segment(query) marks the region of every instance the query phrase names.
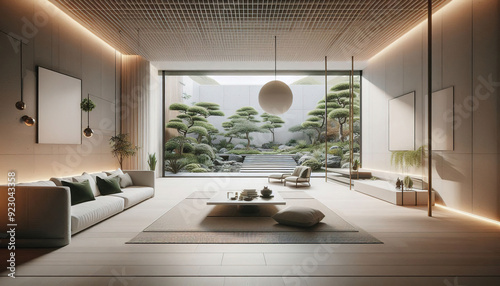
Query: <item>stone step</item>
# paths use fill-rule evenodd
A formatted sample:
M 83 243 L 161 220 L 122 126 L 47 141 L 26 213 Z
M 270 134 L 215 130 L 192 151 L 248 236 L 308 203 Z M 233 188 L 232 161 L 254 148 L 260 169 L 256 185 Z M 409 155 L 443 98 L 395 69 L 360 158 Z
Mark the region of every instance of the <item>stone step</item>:
M 263 154 L 259 155 L 246 155 L 242 166 L 239 173 L 291 173 L 296 166 L 296 162 L 291 155 L 282 155 Z

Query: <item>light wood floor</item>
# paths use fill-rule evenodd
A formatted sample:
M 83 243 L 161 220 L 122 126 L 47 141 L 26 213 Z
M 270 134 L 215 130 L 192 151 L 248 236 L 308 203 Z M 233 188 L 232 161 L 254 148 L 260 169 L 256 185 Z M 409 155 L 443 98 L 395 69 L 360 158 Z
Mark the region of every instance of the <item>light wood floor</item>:
M 18 263 L 16 279 L 7 278 L 5 270 L 0 279 L 0 285 L 254 285 L 439 285 L 443 286 L 500 285 L 500 227 L 492 224 L 447 211 L 436 207 L 433 218 L 427 217 L 425 208 L 396 206 L 347 189 L 343 186 L 317 179 L 312 179 L 312 187 L 300 188 L 319 200 L 348 221 L 362 228 L 381 240 L 385 244 L 367 245 L 213 245 L 204 244 L 194 245 L 133 245 L 124 244 L 193 191 L 238 189 L 254 187 L 258 189 L 268 184 L 273 190 L 297 190 L 293 187 L 284 187 L 277 183 L 267 184 L 266 178 L 170 178 L 157 180 L 157 188 L 155 197 L 74 236 L 70 245 L 59 249 L 21 249 L 16 252 Z M 7 252 L 4 248 L 0 252 L 1 261 L 5 263 Z

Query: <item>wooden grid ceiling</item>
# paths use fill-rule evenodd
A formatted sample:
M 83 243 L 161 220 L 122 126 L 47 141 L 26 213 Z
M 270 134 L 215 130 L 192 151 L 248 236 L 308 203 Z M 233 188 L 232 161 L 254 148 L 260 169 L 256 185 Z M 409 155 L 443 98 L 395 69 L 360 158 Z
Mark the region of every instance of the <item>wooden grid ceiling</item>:
M 301 62 L 310 61 L 314 62 L 323 61 L 325 55 L 332 61 L 348 61 L 352 55 L 358 60 L 367 60 L 427 18 L 427 0 L 339 0 L 331 1 L 285 0 L 137 0 L 50 0 L 78 22 L 124 54 L 139 54 L 151 61 L 220 62 L 274 61 L 274 36 L 277 35 L 278 61 Z M 445 5 L 450 0 L 433 0 L 434 11 Z

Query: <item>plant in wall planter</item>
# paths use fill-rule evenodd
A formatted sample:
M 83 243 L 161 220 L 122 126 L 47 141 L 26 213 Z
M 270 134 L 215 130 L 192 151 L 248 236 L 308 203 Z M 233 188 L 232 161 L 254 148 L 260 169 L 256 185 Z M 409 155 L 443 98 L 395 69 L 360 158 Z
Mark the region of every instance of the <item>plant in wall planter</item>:
M 409 168 L 421 166 L 422 164 L 422 157 L 425 156 L 426 148 L 425 146 L 422 146 L 415 150 L 392 151 L 391 160 L 391 164 L 397 168 L 400 168 L 404 174 L 408 172 Z M 412 179 L 408 176 L 404 176 L 403 182 L 402 183 L 405 188 L 409 189 L 413 187 L 413 183 Z
M 89 97 L 91 95 L 89 94 L 88 93 L 88 97 L 82 100 L 81 104 L 80 105 L 81 109 L 85 112 L 87 112 L 88 125 L 87 128 L 84 129 L 83 134 L 84 136 L 88 138 L 92 137 L 92 136 L 94 132 L 90 127 L 90 111 L 92 111 L 96 106 Z
M 123 169 L 122 164 L 124 159 L 129 157 L 134 156 L 139 148 L 138 146 L 134 146 L 128 139 L 128 134 L 123 134 L 121 133 L 114 136 L 110 138 L 110 143 L 112 146 L 112 151 L 111 151 L 114 157 L 117 157 L 118 160 L 121 168 Z
M 153 154 L 149 154 L 147 163 L 148 163 L 149 166 L 151 171 L 155 171 L 156 166 L 157 162 L 156 155 L 154 152 Z
M 96 106 L 94 102 L 93 102 L 89 97 L 82 100 L 80 106 L 83 112 L 89 112 L 93 110 Z

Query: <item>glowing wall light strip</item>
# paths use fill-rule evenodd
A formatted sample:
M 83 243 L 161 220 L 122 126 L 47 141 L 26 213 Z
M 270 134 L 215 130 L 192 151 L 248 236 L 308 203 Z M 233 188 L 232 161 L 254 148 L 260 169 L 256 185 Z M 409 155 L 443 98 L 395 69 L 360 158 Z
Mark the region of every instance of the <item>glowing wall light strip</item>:
M 419 29 L 423 29 L 423 25 L 427 25 L 427 18 L 396 40 L 387 46 L 368 60 L 369 61 L 383 54 L 389 50 L 394 47 L 407 38 L 413 33 L 417 32 Z M 433 19 L 434 21 L 434 17 L 439 15 L 444 12 L 443 11 L 447 9 L 451 9 L 452 5 L 449 4 L 455 3 L 453 4 L 460 2 L 460 1 L 453 0 L 448 3 L 437 11 L 433 13 Z
M 99 37 L 83 26 L 78 22 L 72 18 L 57 6 L 47 0 L 37 0 L 37 1 L 42 9 L 43 10 L 36 13 L 43 13 L 43 12 L 47 13 L 50 17 L 55 18 L 59 18 L 64 21 L 66 21 L 82 30 L 82 32 L 93 38 L 105 46 L 115 51 L 116 49 Z M 116 52 L 120 53 L 119 51 Z
M 500 226 L 500 221 L 498 221 L 480 216 L 476 215 L 466 212 L 451 208 L 439 204 L 435 204 L 435 206 L 457 213 L 468 216 L 469 217 L 487 222 Z

